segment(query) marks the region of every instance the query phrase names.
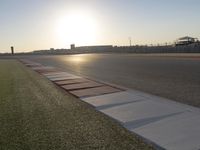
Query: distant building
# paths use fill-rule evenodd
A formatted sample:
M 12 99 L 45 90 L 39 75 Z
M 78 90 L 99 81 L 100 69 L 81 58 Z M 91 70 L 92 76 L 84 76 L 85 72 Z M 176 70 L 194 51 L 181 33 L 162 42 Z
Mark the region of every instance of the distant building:
M 190 36 L 186 36 L 184 37 L 178 38 L 175 43 L 176 46 L 183 45 L 187 45 L 192 44 L 197 42 L 199 40 L 197 38 L 189 37 Z
M 103 50 L 107 50 L 113 48 L 113 46 L 111 45 L 95 45 L 93 46 L 81 46 L 76 48 L 76 49 L 87 50 L 99 51 Z
M 72 51 L 73 50 L 75 49 L 75 44 L 71 44 L 70 46 Z

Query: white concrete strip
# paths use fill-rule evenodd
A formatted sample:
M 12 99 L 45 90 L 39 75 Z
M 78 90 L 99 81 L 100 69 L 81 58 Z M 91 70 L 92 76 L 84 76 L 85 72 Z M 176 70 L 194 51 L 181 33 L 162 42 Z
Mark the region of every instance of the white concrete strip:
M 22 60 L 20 61 L 26 65 L 40 65 L 42 64 L 38 63 L 26 60 Z
M 128 91 L 110 94 L 98 96 L 87 98 L 81 99 L 84 101 L 96 107 L 96 109 L 117 120 L 125 127 L 129 130 L 162 147 L 166 149 L 183 150 L 200 150 L 200 109 L 198 108 L 176 102 L 163 98 L 155 96 L 141 92 L 131 90 Z
M 33 70 L 37 70 L 50 69 L 57 69 L 54 67 L 44 66 L 41 66 L 37 67 L 32 67 Z
M 126 91 L 122 91 L 122 92 L 113 93 L 99 96 L 97 96 L 89 98 L 84 98 L 83 100 L 88 103 L 93 105 L 94 106 L 99 110 L 107 108 L 114 106 L 120 105 L 133 102 L 137 102 L 143 100 L 142 98 L 141 100 L 141 97 L 130 93 Z
M 58 72 L 54 72 L 46 73 L 40 73 L 43 74 L 45 76 L 50 76 L 64 74 L 69 74 L 67 72 L 59 71 Z
M 57 75 L 45 76 L 49 79 L 51 79 L 65 77 L 74 77 L 74 75 L 70 74 L 59 74 Z
M 53 81 L 57 81 L 66 80 L 73 79 L 82 78 L 78 76 L 65 76 L 67 77 L 62 77 L 52 78 L 49 80 Z
M 153 101 L 143 99 L 139 101 L 126 104 L 127 103 L 123 104 L 109 108 L 105 109 L 103 109 L 100 111 L 118 120 L 123 123 L 124 123 L 145 118 L 147 118 L 163 116 L 180 112 L 183 110 L 179 109 L 173 107 L 167 106 L 157 103 Z M 123 100 L 121 101 L 123 102 Z
M 185 112 L 178 115 L 172 116 L 174 117 L 169 117 L 153 123 L 151 124 L 130 130 L 140 135 L 144 136 L 152 141 L 156 142 L 157 143 L 162 147 L 172 150 L 199 150 L 200 148 L 200 114 L 195 113 L 191 112 Z
M 25 63 L 25 65 L 30 66 L 39 66 L 37 67 L 42 66 L 41 64 L 37 63 Z

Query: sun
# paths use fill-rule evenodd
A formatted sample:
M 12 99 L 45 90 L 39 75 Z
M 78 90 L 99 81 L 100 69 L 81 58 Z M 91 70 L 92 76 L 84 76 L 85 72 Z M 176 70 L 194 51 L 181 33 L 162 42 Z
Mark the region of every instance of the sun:
M 95 43 L 97 35 L 97 23 L 96 18 L 92 16 L 92 15 L 82 11 L 75 11 L 77 12 L 72 12 L 68 13 L 60 18 L 59 19 L 56 26 L 57 34 L 59 38 L 60 41 L 66 44 L 71 44 L 73 43 L 77 45 L 89 45 L 93 43 Z

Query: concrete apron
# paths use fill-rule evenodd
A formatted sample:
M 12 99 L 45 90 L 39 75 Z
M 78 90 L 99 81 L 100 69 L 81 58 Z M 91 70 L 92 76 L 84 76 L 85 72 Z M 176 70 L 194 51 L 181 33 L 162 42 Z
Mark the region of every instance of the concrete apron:
M 45 76 L 57 85 L 73 95 L 88 103 L 92 105 L 99 111 L 105 114 L 118 121 L 126 128 L 130 131 L 135 133 L 143 138 L 149 142 L 153 143 L 159 147 L 166 149 L 175 150 L 200 150 L 200 109 L 198 108 L 187 105 L 149 94 L 134 90 L 125 90 L 114 86 L 110 84 L 102 83 L 92 80 L 83 78 L 63 71 L 58 71 L 56 72 L 54 67 L 53 69 L 54 71 L 49 70 L 52 68 L 46 66 L 43 66 L 37 63 L 32 62 L 28 60 L 21 60 L 26 66 L 31 67 L 36 71 L 41 74 Z M 35 64 L 40 66 L 38 68 L 34 66 Z

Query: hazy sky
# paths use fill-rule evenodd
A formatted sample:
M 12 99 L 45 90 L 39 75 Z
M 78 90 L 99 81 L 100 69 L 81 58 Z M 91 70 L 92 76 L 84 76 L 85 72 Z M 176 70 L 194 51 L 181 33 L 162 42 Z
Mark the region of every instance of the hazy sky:
M 28 51 L 41 49 L 58 48 L 68 48 L 70 43 L 74 43 L 77 45 L 97 45 L 101 44 L 124 45 L 129 45 L 129 37 L 132 37 L 132 44 L 151 44 L 171 42 L 177 38 L 186 35 L 200 38 L 200 0 L 0 0 L 0 52 L 9 52 L 12 45 L 15 47 L 16 51 Z

